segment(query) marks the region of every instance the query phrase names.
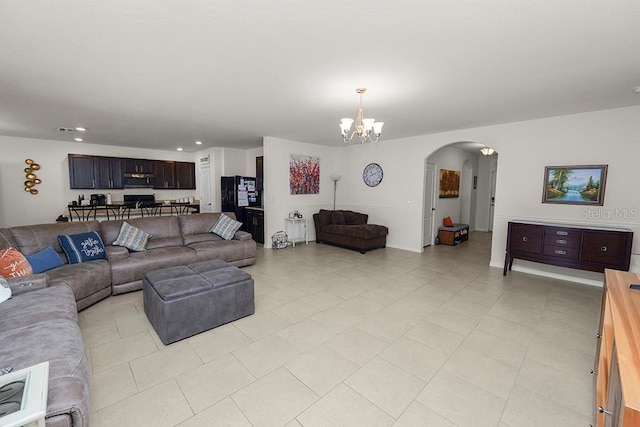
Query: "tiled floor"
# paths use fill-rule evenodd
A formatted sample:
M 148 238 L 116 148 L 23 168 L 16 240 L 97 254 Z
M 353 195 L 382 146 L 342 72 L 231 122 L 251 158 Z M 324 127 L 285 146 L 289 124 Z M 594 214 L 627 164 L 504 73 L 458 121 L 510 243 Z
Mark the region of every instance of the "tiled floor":
M 256 314 L 169 346 L 163 346 L 143 312 L 141 291 L 112 297 L 81 312 L 80 321 L 92 369 L 91 388 L 91 427 L 159 426 L 446 426 L 553 427 L 588 426 L 592 419 L 592 376 L 589 372 L 593 362 L 601 289 L 514 273 L 504 278 L 501 270 L 488 267 L 491 234 L 475 232 L 467 243 L 455 247 L 433 246 L 421 254 L 386 248 L 362 255 L 354 251 L 312 243 L 278 251 L 258 249 L 258 263 L 245 269 L 255 278 Z

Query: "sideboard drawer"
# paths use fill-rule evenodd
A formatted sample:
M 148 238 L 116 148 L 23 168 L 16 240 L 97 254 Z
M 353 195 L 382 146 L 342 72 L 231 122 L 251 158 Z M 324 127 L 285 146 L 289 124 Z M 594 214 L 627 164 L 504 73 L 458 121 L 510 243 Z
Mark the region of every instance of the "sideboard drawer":
M 579 249 L 577 248 L 565 247 L 561 246 L 545 245 L 543 249 L 543 253 L 544 255 L 557 257 L 569 259 L 578 260 L 579 258 Z
M 549 236 L 560 238 L 575 238 L 580 239 L 581 235 L 581 230 L 573 228 L 565 227 L 545 227 L 544 233 L 545 239 Z
M 559 236 L 552 234 L 545 233 L 544 242 L 545 245 L 558 246 L 572 248 L 580 248 L 581 238 L 579 237 L 573 237 Z

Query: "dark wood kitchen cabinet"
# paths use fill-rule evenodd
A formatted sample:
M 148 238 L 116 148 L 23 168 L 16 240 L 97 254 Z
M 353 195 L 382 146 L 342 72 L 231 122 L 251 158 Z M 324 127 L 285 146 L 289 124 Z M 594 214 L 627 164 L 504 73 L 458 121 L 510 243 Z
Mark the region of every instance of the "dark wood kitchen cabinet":
M 155 163 L 155 189 L 170 189 L 175 188 L 175 162 L 171 161 L 164 161 L 157 160 Z
M 261 192 L 263 191 L 264 169 L 264 157 L 262 156 L 257 156 L 256 159 L 256 183 L 257 191 Z
M 176 180 L 175 189 L 195 189 L 195 163 L 191 162 L 175 162 L 175 182 Z
M 509 221 L 508 226 L 507 242 L 503 275 L 511 269 L 514 259 L 519 259 L 570 268 L 599 272 L 604 272 L 605 268 L 629 271 L 633 234 L 630 229 L 614 227 L 607 227 L 520 221 Z
M 68 158 L 70 189 L 94 189 L 96 185 L 95 181 L 94 162 L 94 156 L 87 155 L 69 154 Z
M 245 208 L 246 212 L 246 230 L 251 234 L 254 241 L 264 244 L 264 211 L 256 209 Z
M 94 156 L 95 176 L 96 188 L 101 189 L 124 189 L 123 181 L 122 160 L 121 158 L 107 157 L 102 157 Z
M 139 173 L 154 174 L 154 161 L 146 159 L 136 159 L 128 158 L 124 160 L 124 173 Z

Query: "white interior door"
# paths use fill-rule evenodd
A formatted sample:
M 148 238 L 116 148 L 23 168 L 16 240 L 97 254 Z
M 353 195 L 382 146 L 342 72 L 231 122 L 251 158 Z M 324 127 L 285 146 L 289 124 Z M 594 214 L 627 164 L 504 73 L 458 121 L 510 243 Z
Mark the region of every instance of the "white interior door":
M 435 164 L 427 162 L 425 162 L 425 174 L 424 195 L 423 218 L 423 247 L 428 246 L 433 244 L 434 218 L 435 209 L 434 194 L 434 189 L 436 173 L 437 168 Z
M 212 201 L 213 197 L 211 189 L 211 172 L 209 166 L 202 166 L 200 169 L 200 206 L 201 204 L 200 211 L 204 213 L 209 213 L 213 212 Z

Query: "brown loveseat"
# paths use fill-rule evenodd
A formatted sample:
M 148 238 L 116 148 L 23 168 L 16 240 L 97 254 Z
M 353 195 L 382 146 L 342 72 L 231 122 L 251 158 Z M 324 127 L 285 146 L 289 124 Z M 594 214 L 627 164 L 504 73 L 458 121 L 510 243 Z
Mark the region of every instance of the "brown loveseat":
M 321 209 L 320 212 L 313 215 L 316 233 L 316 243 L 322 242 L 357 250 L 363 254 L 369 250 L 385 247 L 388 230 L 386 226 L 367 224 L 368 219 L 368 215 L 348 210 L 327 210 Z

